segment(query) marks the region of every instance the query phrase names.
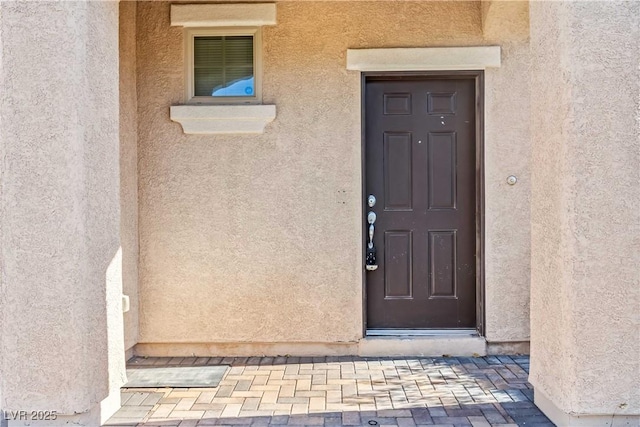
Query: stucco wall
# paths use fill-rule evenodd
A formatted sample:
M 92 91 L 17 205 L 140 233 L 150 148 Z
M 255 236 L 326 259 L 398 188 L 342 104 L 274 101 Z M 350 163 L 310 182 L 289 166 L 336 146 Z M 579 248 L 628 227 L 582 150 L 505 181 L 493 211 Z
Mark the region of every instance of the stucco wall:
M 530 67 L 528 2 L 494 1 L 483 0 L 481 4 L 484 42 L 488 44 L 499 44 L 502 48 L 502 66 L 498 69 L 488 69 L 485 74 L 485 139 L 485 221 L 486 337 L 489 342 L 510 342 L 527 341 L 529 337 L 530 233 L 530 109 L 529 105 L 530 85 Z M 511 175 L 517 176 L 517 183 L 513 186 L 507 184 L 507 177 Z
M 637 120 L 640 106 L 639 71 L 640 4 L 636 2 L 532 2 L 531 8 L 532 70 L 532 289 L 531 346 L 532 362 L 530 380 L 536 388 L 536 396 L 546 396 L 563 413 L 573 415 L 607 415 L 606 421 L 595 425 L 611 425 L 611 415 L 640 414 L 640 343 L 637 336 L 640 319 L 640 278 L 638 272 L 640 261 L 640 137 Z
M 525 0 L 514 1 L 496 0 L 481 0 L 482 24 L 483 34 L 487 40 L 501 40 L 518 41 L 523 42 L 528 40 L 529 36 L 529 1 Z
M 360 75 L 345 69 L 346 48 L 483 45 L 480 3 L 450 2 L 278 2 L 278 26 L 264 28 L 264 104 L 277 104 L 277 117 L 262 136 L 185 136 L 179 124 L 169 121 L 169 105 L 184 103 L 183 48 L 182 28 L 169 26 L 169 3 L 145 2 L 138 4 L 137 30 L 138 108 L 139 118 L 140 342 L 208 342 L 353 341 L 362 337 L 361 168 Z M 527 67 L 525 42 L 504 48 L 503 68 L 487 74 L 487 109 L 499 119 L 487 123 L 487 230 L 494 230 L 487 238 L 487 289 L 492 298 L 487 334 L 494 340 L 528 340 L 528 263 L 522 258 L 528 255 L 528 125 L 520 121 L 527 111 L 526 85 L 519 73 Z M 505 178 L 513 172 L 523 179 L 516 187 L 506 189 Z
M 530 175 L 529 104 L 529 46 L 527 42 L 502 42 L 502 66 L 498 69 L 488 69 L 485 74 L 485 119 L 485 226 L 486 336 L 488 341 L 499 342 L 529 341 L 530 231 Z M 513 187 L 506 182 L 510 175 L 516 176 L 518 181 Z
M 97 426 L 100 421 L 100 404 L 110 393 L 117 398 L 124 376 L 119 245 L 118 56 L 118 2 L 1 2 L 0 21 L 2 71 L 0 75 L 1 158 L 2 176 L 0 207 L 2 230 L 0 322 L 0 387 L 3 391 L 0 407 L 5 410 L 58 410 L 60 424 L 68 420 Z M 103 406 L 104 412 L 118 408 Z
M 119 8 L 120 84 L 120 187 L 121 209 L 121 240 L 123 263 L 123 293 L 129 297 L 130 310 L 124 314 L 124 327 L 125 349 L 129 349 L 137 343 L 138 333 L 138 256 L 139 252 L 138 241 L 138 215 L 137 122 L 136 53 L 136 8 L 137 2 L 129 1 L 121 1 Z
M 5 249 L 8 245 L 4 238 L 4 191 L 0 185 L 0 266 L 3 262 Z M 0 80 L 0 87 L 3 87 L 4 75 L 4 42 L 3 38 L 4 30 L 0 25 L 0 76 L 3 80 Z M 5 158 L 5 136 L 1 129 L 3 129 L 4 115 L 0 113 L 0 160 Z M 0 307 L 2 307 L 6 298 L 6 281 L 2 272 L 4 268 L 0 267 Z M 0 378 L 4 378 L 5 374 L 4 351 L 0 350 Z M 0 165 L 0 183 L 5 182 L 6 168 L 3 161 Z M 3 402 L 3 392 L 4 382 L 0 380 L 0 402 Z M 0 336 L 5 333 L 4 323 L 0 323 Z M 1 109 L 3 104 L 0 104 Z M 0 319 L 2 318 L 0 314 Z

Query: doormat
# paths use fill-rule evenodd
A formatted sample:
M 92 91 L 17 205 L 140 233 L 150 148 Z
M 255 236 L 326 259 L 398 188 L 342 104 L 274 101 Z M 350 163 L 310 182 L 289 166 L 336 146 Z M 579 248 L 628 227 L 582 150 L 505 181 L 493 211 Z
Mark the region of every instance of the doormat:
M 141 367 L 133 369 L 127 369 L 128 382 L 122 388 L 202 388 L 217 387 L 222 379 L 228 367 L 227 365 L 201 366 L 145 367 Z

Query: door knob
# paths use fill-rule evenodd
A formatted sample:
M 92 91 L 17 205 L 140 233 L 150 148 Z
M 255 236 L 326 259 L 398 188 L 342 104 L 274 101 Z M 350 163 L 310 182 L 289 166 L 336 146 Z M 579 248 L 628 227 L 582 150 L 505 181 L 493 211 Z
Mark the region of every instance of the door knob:
M 377 218 L 377 215 L 375 214 L 376 213 L 371 211 L 368 213 L 367 220 L 370 225 L 373 225 L 375 222 Z

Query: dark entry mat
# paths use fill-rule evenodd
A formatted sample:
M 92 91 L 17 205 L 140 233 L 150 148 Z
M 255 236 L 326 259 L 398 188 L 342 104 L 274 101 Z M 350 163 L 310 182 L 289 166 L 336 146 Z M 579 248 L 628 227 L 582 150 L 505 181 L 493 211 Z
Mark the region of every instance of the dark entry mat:
M 222 379 L 229 366 L 224 365 L 218 365 L 214 366 L 148 367 L 141 368 L 127 369 L 128 382 L 122 388 L 194 388 L 217 387 Z

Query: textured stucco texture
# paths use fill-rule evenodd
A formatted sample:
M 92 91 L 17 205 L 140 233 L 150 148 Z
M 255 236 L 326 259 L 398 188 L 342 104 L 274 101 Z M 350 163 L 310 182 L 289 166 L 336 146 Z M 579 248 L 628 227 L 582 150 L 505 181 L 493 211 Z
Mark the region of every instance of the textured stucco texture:
M 100 402 L 112 392 L 117 394 L 124 378 L 121 295 L 118 121 L 118 2 L 0 2 L 0 43 L 2 66 L 0 77 L 0 136 L 2 180 L 0 206 L 1 239 L 0 330 L 0 388 L 3 392 L 0 407 L 5 410 L 55 410 L 61 416 L 100 411 Z
M 500 69 L 488 69 L 485 73 L 485 272 L 486 339 L 491 342 L 508 342 L 529 341 L 530 227 L 530 157 L 529 134 L 529 47 L 527 43 L 502 43 L 503 62 Z M 507 178 L 511 175 L 517 176 L 517 182 L 514 186 L 507 184 Z
M 507 40 L 521 42 L 527 41 L 529 37 L 529 1 L 525 0 L 481 0 L 482 26 L 484 38 L 488 40 Z
M 139 2 L 137 9 L 137 53 L 139 221 L 140 250 L 139 271 L 140 310 L 139 343 L 276 342 L 355 342 L 363 336 L 362 243 L 361 92 L 360 73 L 346 70 L 347 48 L 470 46 L 502 44 L 498 37 L 487 41 L 482 35 L 482 14 L 480 2 L 277 2 L 277 25 L 263 27 L 263 103 L 277 105 L 277 116 L 262 135 L 203 136 L 183 134 L 180 124 L 169 121 L 169 106 L 184 103 L 183 29 L 170 26 L 169 2 Z M 487 338 L 496 341 L 528 341 L 529 227 L 528 43 L 520 39 L 504 45 L 502 68 L 486 72 L 486 236 Z M 517 186 L 508 187 L 505 180 L 510 173 L 520 177 Z
M 487 69 L 485 73 L 485 275 L 486 324 L 485 335 L 489 342 L 508 343 L 527 342 L 529 337 L 530 231 L 530 110 L 529 106 L 530 72 L 528 2 L 482 1 L 481 6 L 484 44 L 500 45 L 502 50 L 502 66 L 498 69 Z M 506 178 L 512 175 L 517 177 L 517 182 L 514 186 L 508 185 Z
M 120 157 L 121 240 L 122 252 L 122 272 L 123 294 L 129 296 L 130 310 L 124 314 L 124 337 L 125 349 L 130 349 L 137 343 L 138 333 L 138 260 L 139 249 L 138 244 L 138 229 L 137 122 L 136 54 L 136 2 L 130 1 L 121 1 L 119 6 L 120 84 Z
M 531 381 L 539 394 L 551 400 L 563 413 L 573 415 L 640 414 L 640 341 L 637 336 L 640 319 L 640 228 L 640 138 L 637 121 L 640 111 L 639 70 L 640 2 L 532 2 L 530 11 L 532 60 L 532 210 Z

